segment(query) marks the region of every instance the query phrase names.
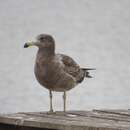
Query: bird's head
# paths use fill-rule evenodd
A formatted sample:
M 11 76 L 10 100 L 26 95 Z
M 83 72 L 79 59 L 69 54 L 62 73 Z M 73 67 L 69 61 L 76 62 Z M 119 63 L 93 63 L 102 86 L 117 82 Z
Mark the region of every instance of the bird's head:
M 24 44 L 24 48 L 27 48 L 31 46 L 36 46 L 40 49 L 47 49 L 45 48 L 50 49 L 48 48 L 52 49 L 50 48 L 54 49 L 54 45 L 55 43 L 54 39 L 51 35 L 47 34 L 40 34 L 36 37 L 36 41 L 33 41 L 27 42 Z

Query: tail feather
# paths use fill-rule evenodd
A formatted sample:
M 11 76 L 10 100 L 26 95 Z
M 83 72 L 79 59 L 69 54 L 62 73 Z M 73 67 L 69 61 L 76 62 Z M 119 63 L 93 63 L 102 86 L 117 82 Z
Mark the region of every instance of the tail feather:
M 96 68 L 82 68 L 82 70 L 87 70 L 85 71 L 90 70 L 96 70 Z
M 84 79 L 85 77 L 88 78 L 93 78 L 88 71 L 91 70 L 95 70 L 95 68 L 81 68 L 82 72 L 83 70 L 83 75 L 78 79 L 77 83 L 81 83 Z
M 94 68 L 82 68 L 82 69 L 84 72 L 84 77 L 91 78 L 93 78 L 88 71 L 89 70 L 97 70 Z

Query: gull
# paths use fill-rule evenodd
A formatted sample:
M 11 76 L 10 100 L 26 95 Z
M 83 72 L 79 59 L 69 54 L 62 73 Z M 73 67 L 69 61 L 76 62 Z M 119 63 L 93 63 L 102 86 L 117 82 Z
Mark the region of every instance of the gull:
M 50 108 L 49 112 L 51 113 L 55 112 L 53 111 L 52 100 L 52 92 L 55 91 L 59 92 L 63 92 L 64 108 L 64 112 L 66 112 L 66 92 L 81 83 L 84 79 L 85 78 L 92 78 L 89 73 L 88 71 L 91 70 L 95 70 L 92 68 L 83 68 L 78 65 L 71 57 L 63 54 L 59 54 L 55 53 L 55 41 L 53 37 L 51 35 L 47 34 L 40 34 L 36 37 L 36 41 L 29 42 L 25 43 L 24 48 L 27 48 L 31 46 L 35 46 L 39 48 L 38 49 L 36 57 L 34 70 L 35 76 L 37 80 L 41 85 L 49 90 L 50 104 Z

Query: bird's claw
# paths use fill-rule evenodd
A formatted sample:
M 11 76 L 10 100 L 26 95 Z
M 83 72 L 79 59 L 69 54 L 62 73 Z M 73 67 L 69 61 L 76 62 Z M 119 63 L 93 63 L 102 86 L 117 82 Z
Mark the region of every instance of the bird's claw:
M 52 110 L 50 110 L 46 113 L 49 114 L 55 114 L 57 113 Z

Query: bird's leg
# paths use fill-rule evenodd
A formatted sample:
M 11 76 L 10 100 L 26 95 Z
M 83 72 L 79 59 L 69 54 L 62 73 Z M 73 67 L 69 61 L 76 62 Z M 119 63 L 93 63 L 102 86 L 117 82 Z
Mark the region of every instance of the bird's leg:
M 63 95 L 64 107 L 64 112 L 66 112 L 66 92 L 65 90 Z
M 53 109 L 52 102 L 52 92 L 53 91 L 49 90 L 50 102 L 50 111 L 48 112 L 53 113 Z

